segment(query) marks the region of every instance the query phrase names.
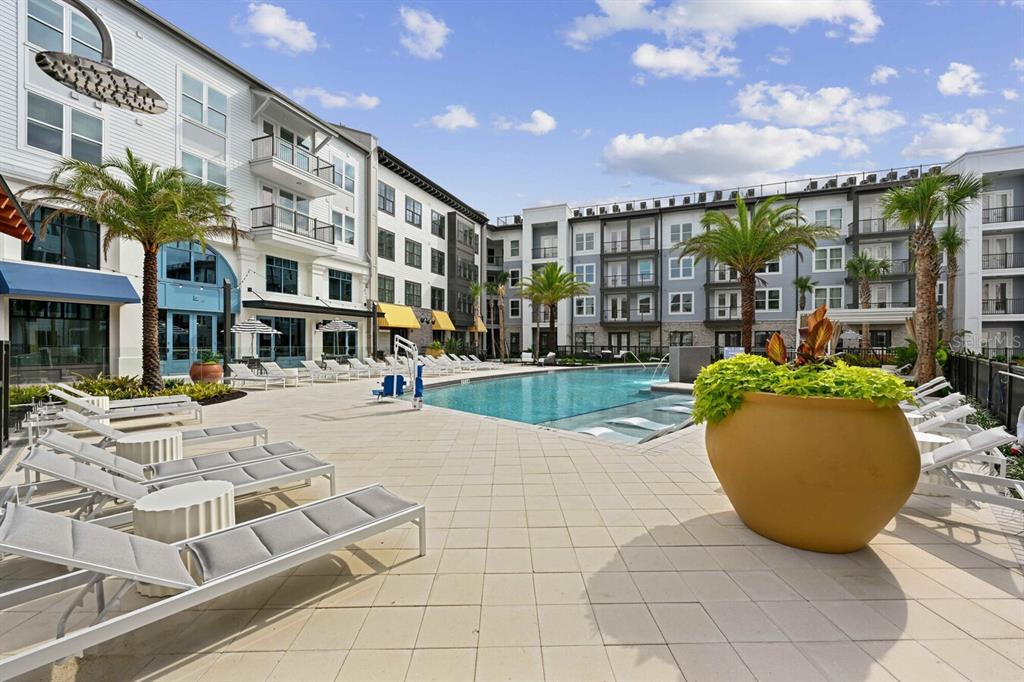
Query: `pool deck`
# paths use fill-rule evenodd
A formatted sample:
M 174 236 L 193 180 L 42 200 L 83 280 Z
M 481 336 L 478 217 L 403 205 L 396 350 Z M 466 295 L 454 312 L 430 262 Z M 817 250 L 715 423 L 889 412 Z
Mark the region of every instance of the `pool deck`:
M 915 497 L 868 548 L 849 555 L 822 555 L 781 546 L 745 529 L 721 491 L 705 454 L 702 428 L 689 429 L 643 446 L 603 443 L 590 437 L 428 406 L 417 413 L 405 402 L 370 402 L 374 380 L 263 391 L 205 409 L 207 425 L 256 420 L 269 427 L 272 440 L 292 440 L 337 465 L 340 491 L 375 482 L 428 507 L 428 556 L 417 558 L 415 529 L 396 529 L 88 651 L 85 658 L 28 675 L 23 679 L 134 680 L 754 680 L 1024 680 L 1024 583 L 1019 516 L 961 507 L 942 498 Z M 50 599 L 0 614 L 0 649 L 8 652 L 51 633 L 62 602 Z M 238 516 L 245 518 L 324 496 L 327 484 L 317 483 L 242 503 Z M 15 558 L 0 563 L 0 590 L 56 573 L 44 564 Z M 132 594 L 125 608 L 146 601 Z

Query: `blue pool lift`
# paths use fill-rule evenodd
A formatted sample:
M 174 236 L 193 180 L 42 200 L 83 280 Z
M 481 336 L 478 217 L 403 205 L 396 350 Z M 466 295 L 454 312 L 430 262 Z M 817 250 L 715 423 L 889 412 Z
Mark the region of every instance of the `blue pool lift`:
M 412 405 L 414 410 L 420 410 L 423 405 L 423 365 L 419 359 L 418 346 L 404 338 L 395 336 L 394 353 L 396 359 L 403 356 L 407 358 L 409 370 L 408 375 L 413 378 L 413 392 Z M 406 378 L 400 371 L 400 364 L 396 361 L 392 374 L 385 375 L 382 380 L 381 387 L 372 391 L 373 395 L 380 401 L 386 398 L 400 397 L 405 394 Z

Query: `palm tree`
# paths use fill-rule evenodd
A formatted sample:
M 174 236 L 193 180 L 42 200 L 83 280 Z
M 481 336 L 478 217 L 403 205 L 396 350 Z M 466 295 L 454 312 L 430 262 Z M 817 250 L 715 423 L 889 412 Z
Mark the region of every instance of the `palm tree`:
M 885 219 L 896 221 L 912 229 L 911 243 L 914 251 L 916 295 L 914 323 L 918 352 L 916 376 L 919 383 L 933 379 L 938 374 L 935 359 L 938 343 L 938 321 L 936 296 L 938 244 L 934 230 L 935 223 L 944 218 L 951 222 L 956 217 L 962 216 L 970 204 L 980 196 L 984 186 L 983 181 L 973 174 L 954 176 L 937 173 L 924 176 L 914 184 L 888 190 L 881 199 L 882 214 Z
M 98 165 L 68 158 L 59 163 L 46 183 L 26 187 L 21 193 L 31 209 L 43 204 L 54 209 L 42 223 L 42 229 L 59 216 L 81 215 L 101 224 L 105 230 L 101 246 L 105 255 L 113 242 L 119 239 L 138 242 L 143 247 L 143 385 L 154 392 L 163 388 L 158 341 L 158 252 L 163 245 L 173 242 L 197 242 L 204 247 L 209 237 L 228 235 L 236 246 L 240 234 L 232 216 L 228 189 L 195 182 L 179 167 L 164 168 L 145 162 L 127 148 L 124 159 L 110 157 Z
M 859 304 L 862 309 L 867 309 L 871 307 L 871 283 L 878 280 L 890 271 L 890 261 L 883 259 L 876 259 L 862 252 L 847 261 L 847 269 L 851 277 L 858 282 L 859 290 Z M 863 323 L 861 334 L 861 348 L 867 350 L 870 346 L 870 327 L 869 323 Z
M 937 242 L 940 250 L 946 254 L 947 281 L 946 286 L 944 326 L 944 337 L 947 344 L 952 343 L 955 287 L 959 271 L 958 255 L 963 249 L 966 241 L 964 236 L 951 221 L 938 235 Z
M 564 271 L 560 265 L 554 262 L 550 262 L 542 268 L 536 271 L 522 283 L 523 295 L 531 300 L 535 306 L 540 305 L 547 306 L 549 313 L 549 335 L 550 351 L 555 351 L 557 346 L 557 339 L 555 329 L 555 317 L 558 303 L 565 299 L 589 292 L 589 286 L 578 280 L 575 274 Z M 539 346 L 539 328 L 537 336 Z
M 798 297 L 799 307 L 798 313 L 806 310 L 807 296 L 812 293 L 817 285 L 817 281 L 812 280 L 810 276 L 797 276 L 792 283 Z
M 757 273 L 763 270 L 767 263 L 790 251 L 795 251 L 799 255 L 799 247 L 814 249 L 818 240 L 838 236 L 837 231 L 829 227 L 807 223 L 800 215 L 798 208 L 794 204 L 776 205 L 782 197 L 770 197 L 759 202 L 751 213 L 742 197 L 736 197 L 736 218 L 723 211 L 708 211 L 701 220 L 704 232 L 676 245 L 684 256 L 693 256 L 695 260 L 708 259 L 730 267 L 738 273 L 740 279 L 742 343 L 746 352 L 750 352 L 752 345 L 754 318 L 754 296 Z
M 473 301 L 474 319 L 474 328 L 478 320 L 482 320 L 481 313 L 481 300 L 485 291 L 484 285 L 475 281 L 469 284 L 469 294 Z M 477 351 L 482 352 L 480 349 L 480 332 L 476 332 L 477 344 Z
M 506 359 L 505 332 L 505 297 L 507 293 L 507 287 L 509 275 L 504 271 L 496 272 L 493 281 L 487 284 L 488 292 L 497 297 L 498 323 L 499 328 L 498 343 L 498 356 L 503 363 Z

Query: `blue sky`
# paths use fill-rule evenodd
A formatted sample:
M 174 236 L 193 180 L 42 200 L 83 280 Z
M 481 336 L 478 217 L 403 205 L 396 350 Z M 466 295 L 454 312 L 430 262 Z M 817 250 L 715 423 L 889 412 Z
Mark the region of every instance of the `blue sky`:
M 224 55 L 329 119 L 374 132 L 385 147 L 492 217 L 551 202 L 583 203 L 664 195 L 819 174 L 950 160 L 964 150 L 1022 143 L 1024 127 L 1024 2 L 870 2 L 866 0 L 667 0 L 552 2 L 402 2 L 144 0 L 145 4 Z

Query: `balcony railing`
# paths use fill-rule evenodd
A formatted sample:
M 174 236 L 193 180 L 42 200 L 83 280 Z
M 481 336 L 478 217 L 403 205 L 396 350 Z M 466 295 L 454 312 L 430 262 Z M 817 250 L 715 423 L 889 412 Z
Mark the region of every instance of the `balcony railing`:
M 982 299 L 982 314 L 1008 314 L 1017 315 L 1024 314 L 1024 298 L 997 298 L 993 299 Z
M 912 261 L 909 259 L 889 259 L 888 262 L 889 267 L 887 272 L 884 274 L 887 276 L 903 276 L 913 274 Z
M 623 239 L 621 240 L 607 240 L 603 242 L 602 252 L 606 254 L 613 253 L 627 253 L 629 250 L 629 240 Z
M 999 269 L 1024 268 L 1024 253 L 997 253 L 993 254 L 986 254 L 982 256 L 982 270 L 988 270 Z
M 494 257 L 487 257 L 487 266 L 494 266 L 498 267 L 503 266 L 504 262 L 504 258 L 501 256 Z
M 660 319 L 657 310 L 657 306 L 652 304 L 651 306 L 627 308 L 605 308 L 602 312 L 602 321 L 606 323 L 633 323 L 656 322 Z
M 656 249 L 656 238 L 652 236 L 650 237 L 640 237 L 631 239 L 629 243 L 629 249 L 632 251 L 648 251 Z
M 294 210 L 275 205 L 252 208 L 252 228 L 272 227 L 284 230 L 328 244 L 335 244 L 335 228 L 332 224 L 324 222 Z
M 252 140 L 252 161 L 258 161 L 272 158 L 276 158 L 302 171 L 315 175 L 325 182 L 335 184 L 334 165 L 310 153 L 298 146 L 273 135 L 266 135 Z
M 708 320 L 723 320 L 740 319 L 742 315 L 741 305 L 731 305 L 729 306 L 709 306 L 708 311 Z
M 558 250 L 557 245 L 553 247 L 533 247 L 533 258 L 537 259 L 556 258 L 558 254 Z
M 647 287 L 653 287 L 657 285 L 657 278 L 655 273 L 632 273 L 630 274 L 615 274 L 605 275 L 602 280 L 602 285 L 606 288 Z
M 914 304 L 904 301 L 872 301 L 867 308 L 874 309 L 907 308 L 912 308 Z M 847 309 L 860 309 L 864 307 L 857 303 L 848 303 L 846 306 Z
M 1021 221 L 1024 221 L 1024 205 L 1017 206 L 995 207 L 982 210 L 982 224 L 990 224 Z
M 851 222 L 849 226 L 852 233 L 862 234 L 879 234 L 905 232 L 910 229 L 904 224 L 883 218 L 870 218 Z

